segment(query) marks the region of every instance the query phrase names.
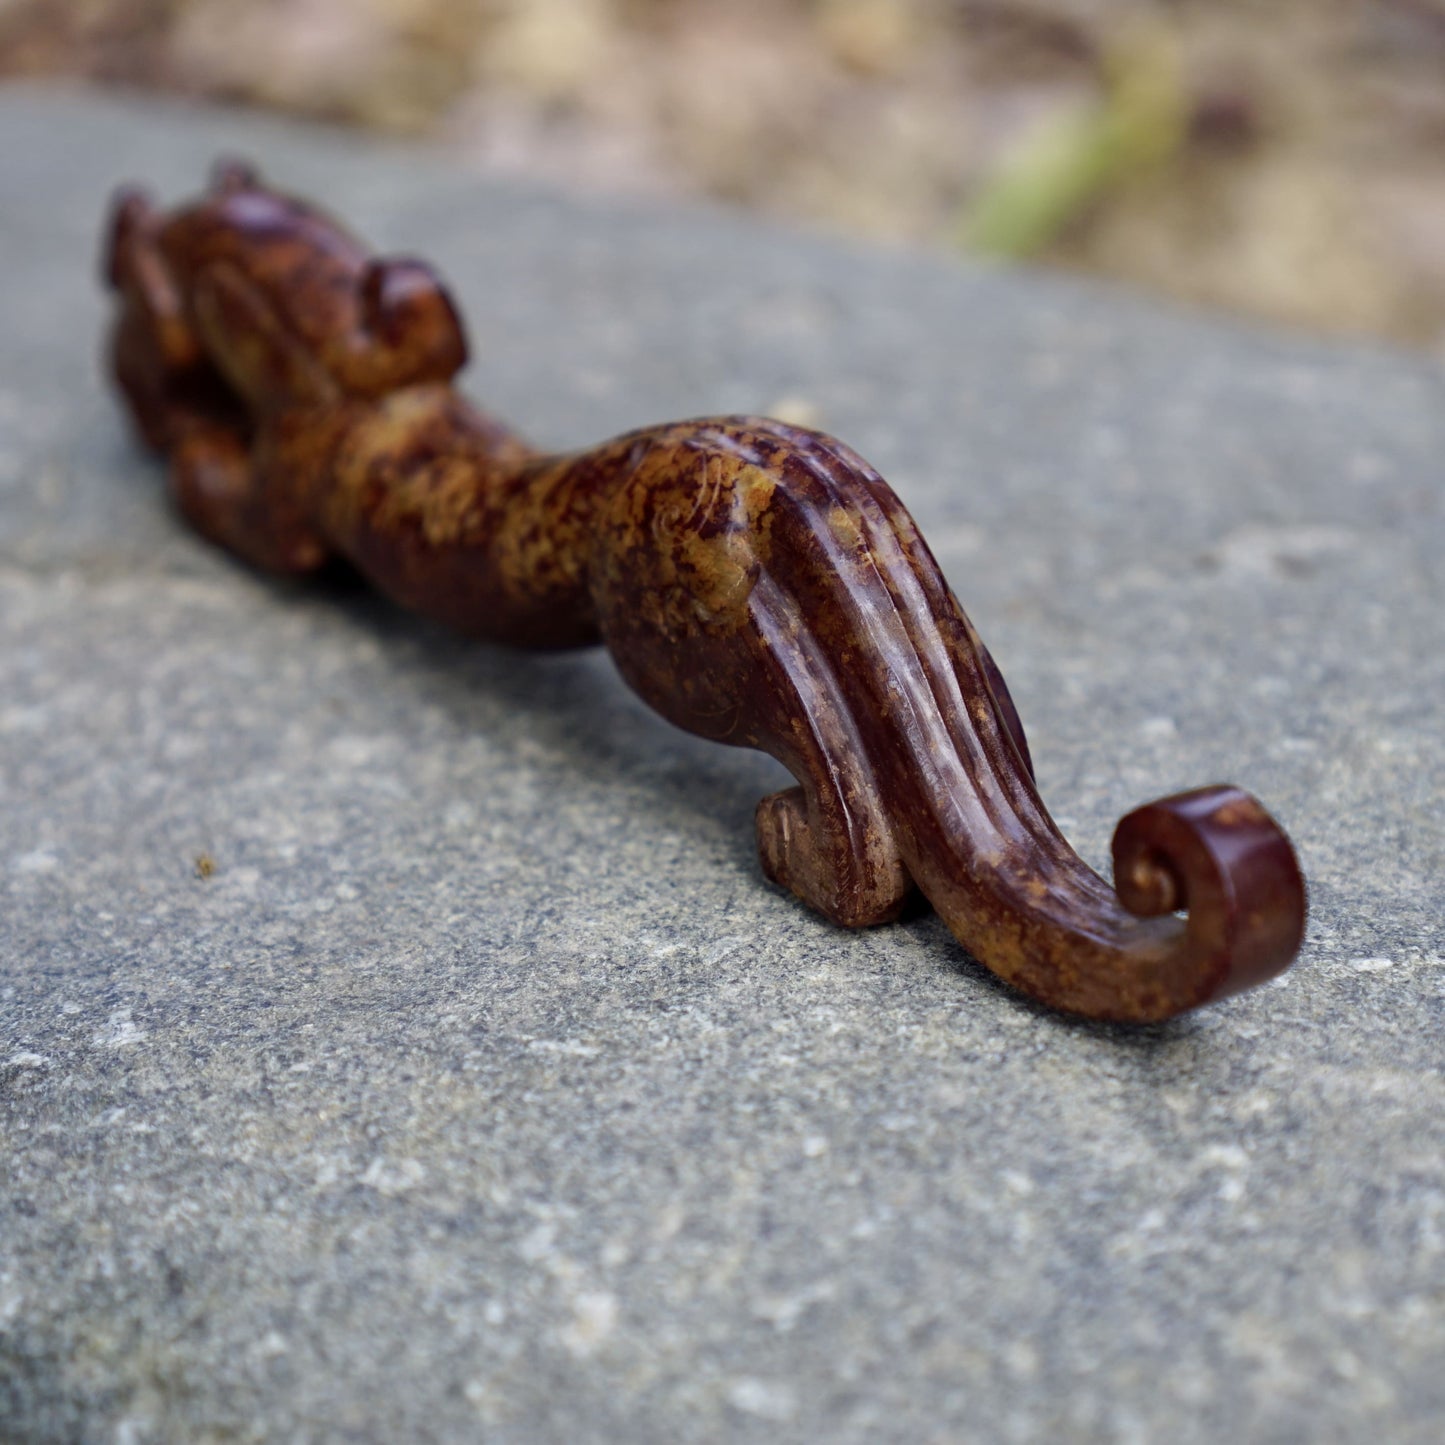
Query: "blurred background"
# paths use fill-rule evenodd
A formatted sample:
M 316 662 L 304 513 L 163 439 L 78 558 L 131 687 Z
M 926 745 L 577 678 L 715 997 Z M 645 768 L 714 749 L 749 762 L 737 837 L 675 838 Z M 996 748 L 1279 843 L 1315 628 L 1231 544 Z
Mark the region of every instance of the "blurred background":
M 1179 298 L 1323 331 L 1385 337 L 1445 354 L 1445 0 L 245 0 L 0 0 L 0 76 L 66 76 L 257 106 L 450 145 L 478 170 L 523 174 L 575 189 L 669 196 L 700 195 L 857 234 L 1041 262 L 1116 278 Z

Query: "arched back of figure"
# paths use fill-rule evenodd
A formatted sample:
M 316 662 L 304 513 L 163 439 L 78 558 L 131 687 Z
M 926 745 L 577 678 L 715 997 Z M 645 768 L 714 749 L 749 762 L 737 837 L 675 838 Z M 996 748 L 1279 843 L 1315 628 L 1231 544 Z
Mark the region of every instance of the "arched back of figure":
M 202 200 L 163 215 L 137 192 L 122 192 L 110 223 L 106 274 L 120 301 L 111 347 L 114 373 L 144 439 L 168 458 L 172 493 L 182 513 L 207 537 L 262 569 L 300 573 L 340 554 L 395 601 L 485 639 L 535 648 L 605 642 L 625 680 L 658 712 L 689 732 L 774 755 L 798 782 L 757 807 L 758 845 L 766 874 L 840 925 L 887 922 L 920 889 L 965 948 L 997 975 L 1046 1004 L 1093 1018 L 1158 1021 L 1264 981 L 1289 965 L 1303 942 L 1305 887 L 1289 840 L 1252 796 L 1224 785 L 1160 800 L 1126 816 L 1114 834 L 1115 889 L 1079 860 L 1039 800 L 1022 726 L 1001 676 L 898 497 L 866 462 L 834 438 L 764 418 L 722 416 L 645 428 L 572 455 L 545 455 L 469 405 L 450 386 L 466 355 L 461 323 L 443 286 L 422 262 L 374 260 L 329 218 L 263 187 L 248 168 L 227 165 Z

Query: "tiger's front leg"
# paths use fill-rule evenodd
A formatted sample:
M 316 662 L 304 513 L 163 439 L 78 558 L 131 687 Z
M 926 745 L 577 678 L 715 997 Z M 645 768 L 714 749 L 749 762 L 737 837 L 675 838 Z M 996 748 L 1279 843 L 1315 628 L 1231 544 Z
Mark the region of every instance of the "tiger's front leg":
M 214 417 L 197 413 L 173 419 L 173 443 L 170 451 L 168 483 L 173 502 L 184 517 L 204 537 L 262 571 L 281 574 L 299 574 L 315 570 L 326 562 L 329 551 L 316 533 L 292 508 L 276 506 L 276 487 L 268 470 L 266 449 L 250 441 L 241 429 Z
M 276 507 L 274 487 L 268 485 L 269 460 L 247 413 L 207 353 L 189 317 L 183 292 L 156 242 L 160 216 L 141 192 L 125 191 L 117 199 L 112 216 L 104 277 L 120 297 L 120 311 L 112 334 L 111 365 L 142 439 L 169 460 L 168 487 L 177 509 L 204 537 L 263 570 L 287 573 L 310 571 L 325 560 L 326 550 L 291 508 Z

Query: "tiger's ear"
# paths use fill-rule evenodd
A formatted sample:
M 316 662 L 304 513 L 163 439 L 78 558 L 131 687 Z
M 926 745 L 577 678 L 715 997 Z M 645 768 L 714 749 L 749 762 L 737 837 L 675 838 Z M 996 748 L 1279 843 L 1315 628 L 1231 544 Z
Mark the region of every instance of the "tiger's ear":
M 447 380 L 457 372 L 467 361 L 467 346 L 461 320 L 445 287 L 427 263 L 409 258 L 376 258 L 367 263 L 360 284 L 361 323 L 366 333 L 381 345 L 389 360 L 390 384 L 396 385 L 425 380 Z
M 212 192 L 225 195 L 259 188 L 262 184 L 258 170 L 251 162 L 235 157 L 222 157 L 216 161 L 212 168 L 210 178 Z
M 154 227 L 156 212 L 148 194 L 138 187 L 124 186 L 114 192 L 102 255 L 102 277 L 112 289 L 118 289 L 123 285 L 132 254 L 139 239 Z

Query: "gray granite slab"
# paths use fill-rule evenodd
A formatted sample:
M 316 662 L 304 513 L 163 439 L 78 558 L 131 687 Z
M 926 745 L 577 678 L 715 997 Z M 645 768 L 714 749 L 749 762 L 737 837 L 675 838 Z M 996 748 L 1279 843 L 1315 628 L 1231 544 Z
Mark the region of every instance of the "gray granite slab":
M 1438 1441 L 1445 1418 L 1445 1009 L 1441 375 L 1418 360 L 1213 322 L 1104 290 L 771 230 L 722 212 L 587 204 L 471 177 L 436 158 L 249 116 L 9 86 L 0 96 L 0 1438 L 19 1441 L 1401 1441 Z M 578 444 L 648 420 L 804 401 L 894 480 L 1000 661 L 1028 725 L 1046 797 L 1096 865 L 1120 813 L 1172 789 L 1228 779 L 1257 791 L 1294 834 L 1312 887 L 1312 929 L 1298 968 L 1275 985 L 1163 1028 L 1129 1031 L 1059 1020 L 995 985 L 929 917 L 859 935 L 836 931 L 766 885 L 750 849 L 751 806 L 779 777 L 771 762 L 691 741 L 648 714 L 597 655 L 526 657 L 465 644 L 355 592 L 266 582 L 207 549 L 175 523 L 99 379 L 96 232 L 108 188 L 128 177 L 183 195 L 219 150 L 253 154 L 277 182 L 320 195 L 372 240 L 437 259 L 473 324 L 472 393 L 546 443 Z

